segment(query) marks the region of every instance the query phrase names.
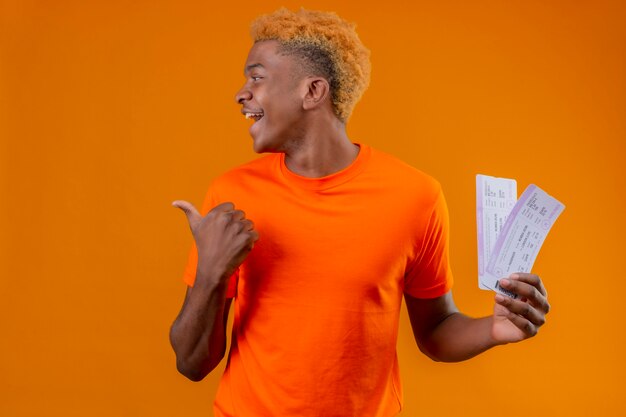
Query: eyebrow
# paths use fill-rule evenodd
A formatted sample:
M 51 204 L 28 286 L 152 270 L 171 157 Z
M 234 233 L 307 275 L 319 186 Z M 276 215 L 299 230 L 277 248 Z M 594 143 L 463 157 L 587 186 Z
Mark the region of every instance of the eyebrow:
M 257 67 L 264 68 L 264 67 L 262 64 L 258 63 L 253 63 L 255 64 L 251 64 L 245 67 L 244 71 L 244 75 L 246 75 L 252 69 Z

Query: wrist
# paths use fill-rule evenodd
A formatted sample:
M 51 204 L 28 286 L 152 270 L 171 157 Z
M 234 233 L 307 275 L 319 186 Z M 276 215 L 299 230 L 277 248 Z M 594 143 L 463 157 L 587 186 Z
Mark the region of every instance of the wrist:
M 497 317 L 494 315 L 488 316 L 489 326 L 489 333 L 488 331 L 489 339 L 489 343 L 491 347 L 507 345 L 512 342 L 504 338 L 501 333 L 498 329 Z
M 213 287 L 218 288 L 223 286 L 225 288 L 227 287 L 230 275 L 227 269 L 214 263 L 203 262 L 199 259 L 196 272 L 196 279 L 195 283 L 205 287 Z

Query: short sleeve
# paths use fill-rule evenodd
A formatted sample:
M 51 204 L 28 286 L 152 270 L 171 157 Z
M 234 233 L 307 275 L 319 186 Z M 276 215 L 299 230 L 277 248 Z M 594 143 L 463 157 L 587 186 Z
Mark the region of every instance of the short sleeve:
M 184 270 L 183 280 L 189 287 L 193 287 L 195 282 L 197 268 L 198 258 L 197 248 L 195 242 L 193 242 L 188 257 L 187 263 Z M 206 215 L 212 208 L 219 204 L 215 194 L 213 185 L 211 185 L 208 190 L 202 205 L 200 212 L 202 216 Z M 229 279 L 226 295 L 227 298 L 233 298 L 236 296 L 238 279 L 239 273 L 239 269 L 236 269 Z
M 449 214 L 443 193 L 440 186 L 430 213 L 422 237 L 418 239 L 419 247 L 414 259 L 409 262 L 405 273 L 404 292 L 416 298 L 435 298 L 443 295 L 451 289 L 453 282 L 453 277 L 449 262 Z

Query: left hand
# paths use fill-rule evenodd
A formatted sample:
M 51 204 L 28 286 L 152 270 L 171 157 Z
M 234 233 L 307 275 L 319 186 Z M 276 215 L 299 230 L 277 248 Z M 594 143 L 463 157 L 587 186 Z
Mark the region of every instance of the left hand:
M 540 328 L 545 322 L 545 315 L 550 311 L 550 306 L 547 300 L 547 293 L 539 276 L 532 274 L 519 272 L 510 275 L 508 278 L 504 278 L 499 281 L 502 287 L 519 295 L 518 300 L 496 293 L 492 329 L 492 336 L 496 342 L 502 344 L 516 342 L 535 336 Z

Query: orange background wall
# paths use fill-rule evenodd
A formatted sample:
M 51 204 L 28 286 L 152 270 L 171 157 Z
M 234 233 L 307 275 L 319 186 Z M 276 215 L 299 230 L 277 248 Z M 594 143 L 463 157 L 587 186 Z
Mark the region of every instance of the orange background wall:
M 180 277 L 192 239 L 182 214 L 169 203 L 179 198 L 200 204 L 209 181 L 229 168 L 255 157 L 245 123 L 233 98 L 243 80 L 242 69 L 250 44 L 247 25 L 256 16 L 282 6 L 333 10 L 357 24 L 361 38 L 372 51 L 373 80 L 347 128 L 350 137 L 391 153 L 436 177 L 442 182 L 451 214 L 451 247 L 457 305 L 471 315 L 485 315 L 491 312 L 492 295 L 476 288 L 475 173 L 517 178 L 520 193 L 529 183 L 536 183 L 568 206 L 550 234 L 534 267 L 548 286 L 553 310 L 537 339 L 496 349 L 460 365 L 432 363 L 416 349 L 404 312 L 398 345 L 405 393 L 405 416 L 625 416 L 624 377 L 626 370 L 623 261 L 625 252 L 626 130 L 626 11 L 623 2 L 592 1 L 356 2 L 305 2 L 105 1 L 0 1 L 0 416 L 208 416 L 221 369 L 197 385 L 177 374 L 167 331 L 180 308 L 185 289 Z

